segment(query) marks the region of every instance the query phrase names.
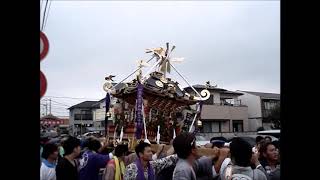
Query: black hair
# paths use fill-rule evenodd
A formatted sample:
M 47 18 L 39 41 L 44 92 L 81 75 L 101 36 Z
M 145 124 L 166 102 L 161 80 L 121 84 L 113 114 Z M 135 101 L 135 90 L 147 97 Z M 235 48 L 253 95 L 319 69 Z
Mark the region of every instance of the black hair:
M 49 139 L 48 137 L 41 137 L 40 140 L 40 145 L 44 146 L 46 143 L 47 141 L 48 143 Z
M 263 154 L 267 152 L 267 149 L 269 145 L 273 145 L 273 143 L 271 142 L 263 142 L 261 145 L 260 149 L 259 150 L 260 155 L 259 159 L 263 167 L 265 167 L 266 163 L 267 165 L 267 160 L 264 156 Z
M 265 139 L 268 139 L 266 138 L 270 139 L 271 142 L 272 140 L 273 139 L 269 136 L 265 136 L 264 140 Z
M 191 153 L 192 149 L 195 149 L 195 139 L 196 139 L 194 134 L 190 133 L 188 133 L 184 132 L 180 134 L 174 139 L 173 144 L 174 149 L 177 154 L 178 157 L 184 159 L 186 159 Z
M 263 140 L 264 138 L 261 136 L 257 136 L 255 142 L 256 140 L 256 144 L 257 144 Z
M 260 149 L 259 148 L 260 156 L 264 155 L 262 154 L 267 152 L 268 145 L 269 146 L 270 145 L 275 145 L 271 142 L 264 142 L 263 144 L 262 142 Z
M 239 137 L 234 137 L 230 145 L 230 149 L 231 157 L 235 162 L 235 164 L 239 166 L 244 167 L 250 166 L 251 162 L 252 152 L 252 148 L 250 144 L 246 141 L 243 139 Z
M 276 140 L 271 143 L 278 149 L 280 149 L 280 144 L 279 140 Z
M 101 144 L 99 140 L 94 138 L 90 139 L 89 139 L 87 143 L 87 145 L 88 149 L 92 151 L 96 151 L 96 152 L 101 148 Z
M 58 146 L 52 143 L 49 143 L 44 145 L 42 154 L 42 158 L 47 159 L 48 159 L 49 155 L 53 153 L 58 151 Z
M 118 145 L 115 147 L 115 156 L 119 157 L 125 155 L 128 151 L 128 145 L 122 144 Z
M 147 143 L 140 141 L 138 145 L 136 145 L 135 150 L 136 153 L 138 157 L 140 157 L 139 154 L 139 153 L 143 153 L 146 147 L 150 147 L 152 146 L 148 143 Z
M 80 140 L 72 136 L 69 136 L 63 143 L 64 155 L 68 155 L 72 153 L 75 147 L 76 149 L 79 145 L 80 147 Z

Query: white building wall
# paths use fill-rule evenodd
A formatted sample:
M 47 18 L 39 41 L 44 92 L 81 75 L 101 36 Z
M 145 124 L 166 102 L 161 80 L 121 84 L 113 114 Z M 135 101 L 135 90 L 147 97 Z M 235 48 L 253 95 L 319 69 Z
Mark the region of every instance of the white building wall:
M 239 91 L 245 95 L 243 95 L 238 97 L 238 99 L 240 99 L 242 103 L 243 104 L 248 106 L 248 117 L 251 118 L 261 118 L 262 116 L 261 104 L 261 100 L 259 96 L 254 95 L 243 92 Z
M 256 131 L 257 129 L 258 128 L 262 126 L 262 116 L 261 101 L 260 97 L 255 95 L 250 94 L 245 92 L 239 91 L 240 92 L 244 94 L 244 95 L 238 97 L 238 99 L 240 99 L 242 104 L 248 106 L 248 119 L 249 117 L 248 125 L 248 129 L 251 131 Z
M 262 118 L 256 118 L 252 119 L 248 119 L 248 121 L 249 125 L 248 123 L 249 129 L 251 131 L 256 131 L 258 128 L 263 126 L 262 122 Z
M 201 115 L 201 119 L 227 119 L 242 120 L 246 120 L 248 119 L 247 108 L 246 106 L 230 106 L 212 105 L 203 105 Z
M 94 113 L 95 113 L 94 117 L 94 121 L 101 121 L 105 119 L 105 108 L 98 108 L 100 109 L 95 109 Z
M 214 92 L 210 94 L 213 94 L 214 98 L 214 104 L 220 104 L 220 93 L 216 92 Z
M 100 105 L 99 108 L 93 110 L 93 115 L 94 127 L 99 128 L 101 127 L 101 122 L 105 120 L 106 111 L 105 106 L 105 100 L 101 102 L 100 101 Z M 111 120 L 113 124 L 114 122 L 114 113 L 113 108 L 110 108 L 109 110 L 111 117 L 108 118 L 108 123 L 112 123 L 110 122 Z M 115 104 L 117 99 L 112 97 L 111 98 L 111 105 L 113 105 Z

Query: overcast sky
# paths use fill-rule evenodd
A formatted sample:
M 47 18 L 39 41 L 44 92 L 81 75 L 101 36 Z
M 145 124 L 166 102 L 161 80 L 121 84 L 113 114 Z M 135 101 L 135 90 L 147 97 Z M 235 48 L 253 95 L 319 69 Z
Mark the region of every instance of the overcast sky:
M 120 81 L 137 67 L 136 61 L 140 59 L 147 59 L 151 56 L 144 53 L 146 48 L 165 46 L 166 41 L 177 46 L 172 57 L 185 57 L 184 62 L 175 65 L 180 72 L 188 79 L 191 84 L 203 84 L 208 80 L 222 88 L 230 90 L 242 90 L 280 93 L 280 1 L 232 1 L 170 2 L 166 1 L 162 2 L 128 2 L 96 1 L 92 2 L 78 1 L 53 1 L 50 8 L 47 24 L 44 30 L 50 42 L 49 54 L 41 63 L 41 70 L 45 75 L 48 81 L 47 96 L 70 97 L 80 97 L 87 98 L 77 100 L 58 98 L 51 98 L 58 103 L 53 104 L 53 111 L 59 114 L 67 114 L 65 108 L 62 104 L 71 105 L 89 99 L 100 99 L 104 97 L 105 93 L 102 88 L 104 81 L 104 77 L 108 74 L 116 75 L 115 80 Z M 187 85 L 178 75 L 172 72 L 171 76 L 183 86 Z

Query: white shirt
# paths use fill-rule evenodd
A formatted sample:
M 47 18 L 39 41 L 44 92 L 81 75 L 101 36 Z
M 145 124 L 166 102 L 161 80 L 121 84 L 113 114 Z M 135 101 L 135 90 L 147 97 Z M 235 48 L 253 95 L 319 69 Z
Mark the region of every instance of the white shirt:
M 230 158 L 226 158 L 225 160 L 224 158 L 223 164 L 222 162 L 219 174 L 222 175 L 225 170 L 230 162 L 231 162 L 231 159 Z
M 47 164 L 49 163 L 44 161 L 46 160 L 44 160 L 41 165 L 40 172 L 40 180 L 56 180 L 56 177 L 55 166 L 51 164 Z

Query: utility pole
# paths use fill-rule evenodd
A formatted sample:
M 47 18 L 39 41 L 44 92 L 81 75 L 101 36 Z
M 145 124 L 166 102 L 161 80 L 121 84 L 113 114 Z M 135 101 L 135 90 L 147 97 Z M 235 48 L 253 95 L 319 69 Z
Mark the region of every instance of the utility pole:
M 50 103 L 50 110 L 49 108 L 50 111 L 50 115 L 51 113 L 51 99 L 49 99 Z
M 48 110 L 47 105 L 48 107 L 47 100 L 45 106 L 46 110 L 45 113 L 46 111 L 45 115 L 47 116 L 47 112 Z
M 83 124 L 82 119 L 82 113 L 83 113 L 81 109 L 80 112 L 80 136 L 82 136 L 82 122 Z

